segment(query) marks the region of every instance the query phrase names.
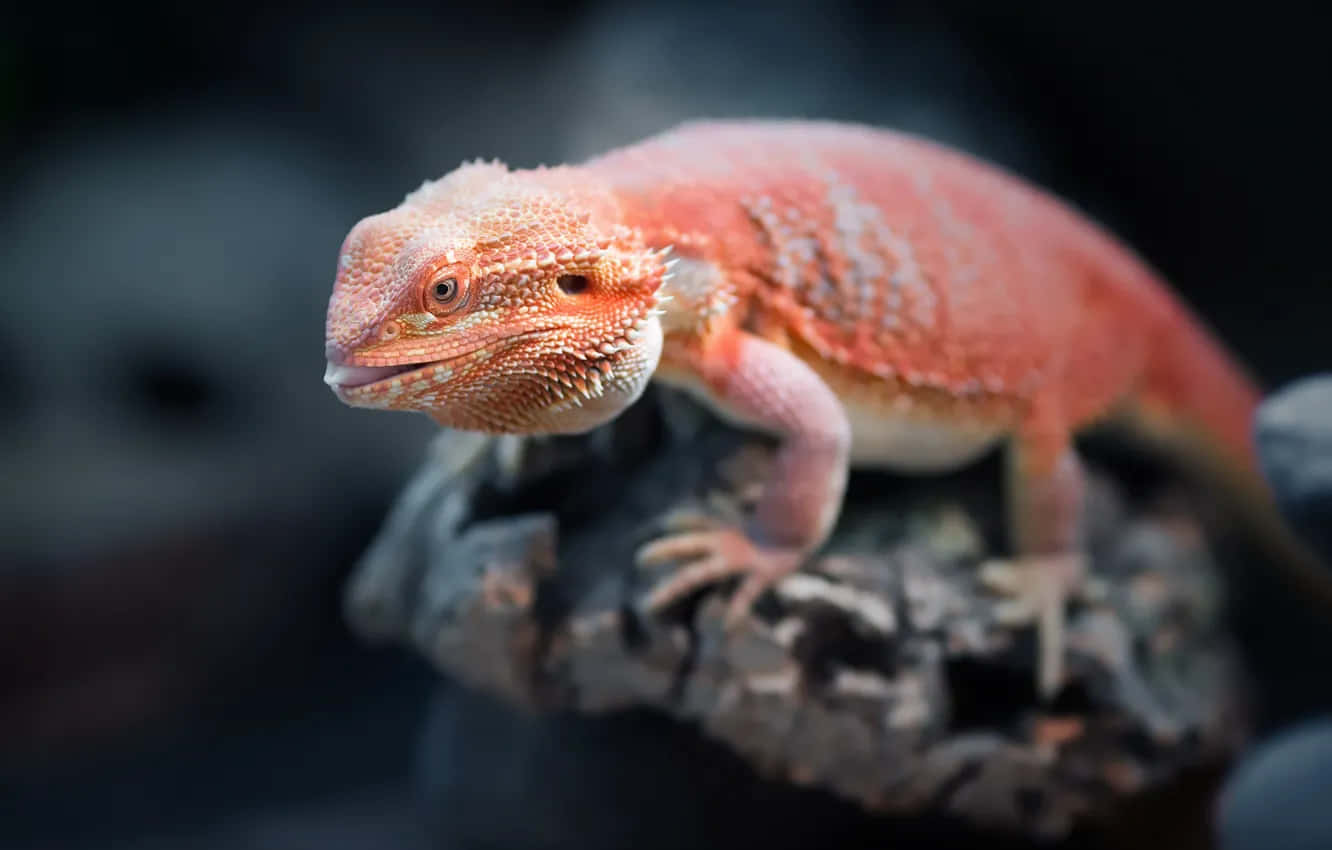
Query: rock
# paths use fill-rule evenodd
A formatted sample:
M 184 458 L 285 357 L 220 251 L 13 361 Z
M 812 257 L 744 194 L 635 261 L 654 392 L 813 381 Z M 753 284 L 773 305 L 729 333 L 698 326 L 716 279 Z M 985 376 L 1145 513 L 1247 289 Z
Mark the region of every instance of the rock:
M 1220 801 L 1217 824 L 1221 850 L 1255 850 L 1274 847 L 1290 850 L 1332 847 L 1332 719 L 1324 717 L 1285 729 L 1251 753 L 1231 775 Z M 1256 434 L 1261 463 L 1287 518 L 1327 561 L 1332 563 L 1332 374 L 1298 380 L 1264 402 L 1256 416 Z
M 1034 692 L 1034 633 L 1000 625 L 996 599 L 978 580 L 978 565 L 997 554 L 986 533 L 1000 524 L 997 480 L 984 469 L 929 482 L 856 474 L 836 533 L 817 562 L 781 582 L 734 631 L 721 625 L 728 587 L 718 586 L 656 617 L 643 614 L 638 601 L 661 574 L 642 575 L 631 566 L 634 548 L 659 532 L 659 519 L 673 511 L 703 507 L 731 515 L 750 502 L 770 456 L 770 444 L 708 421 L 676 438 L 650 399 L 635 414 L 592 436 L 533 442 L 500 487 L 498 449 L 457 448 L 470 459 L 444 475 L 437 459 L 419 474 L 349 585 L 348 612 L 365 634 L 406 642 L 467 688 L 524 711 L 605 723 L 631 709 L 672 718 L 726 748 L 768 781 L 840 798 L 879 818 L 939 818 L 1017 836 L 1059 838 L 1129 799 L 1169 786 L 1185 772 L 1221 764 L 1242 744 L 1245 722 L 1233 648 L 1219 624 L 1217 579 L 1197 528 L 1178 516 L 1156 519 L 1140 506 L 1126 506 L 1109 478 L 1096 472 L 1095 522 L 1102 540 L 1093 569 L 1098 592 L 1070 607 L 1068 632 L 1070 679 L 1051 704 L 1041 705 Z M 683 794 L 676 805 L 707 806 Z
M 1291 522 L 1310 543 L 1318 549 L 1327 562 L 1332 563 L 1332 373 L 1300 379 L 1275 394 L 1261 405 L 1256 418 L 1256 437 L 1263 470 L 1276 492 L 1283 511 Z
M 1318 850 L 1332 846 L 1332 764 L 1332 720 L 1324 718 L 1289 729 L 1258 749 L 1238 767 L 1222 796 L 1218 820 L 1221 850 L 1266 850 L 1271 847 L 1286 850 Z

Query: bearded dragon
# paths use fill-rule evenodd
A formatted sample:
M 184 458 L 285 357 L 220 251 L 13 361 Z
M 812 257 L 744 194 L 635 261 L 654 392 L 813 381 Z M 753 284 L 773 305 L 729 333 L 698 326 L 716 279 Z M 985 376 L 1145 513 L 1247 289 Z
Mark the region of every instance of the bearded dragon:
M 600 427 L 636 401 L 651 379 L 686 390 L 728 422 L 777 437 L 774 465 L 748 527 L 682 523 L 639 551 L 640 563 L 689 562 L 652 591 L 645 606 L 653 612 L 721 579 L 739 577 L 727 618 L 734 623 L 769 586 L 806 563 L 828 536 L 838 516 L 851 464 L 922 475 L 954 469 L 1006 444 L 1012 559 L 986 576 L 1009 593 L 1011 619 L 1039 624 L 1038 689 L 1048 697 L 1062 682 L 1064 604 L 1086 575 L 1083 539 L 1084 479 L 1073 437 L 1084 428 L 1110 419 L 1199 462 L 1268 520 L 1273 512 L 1251 448 L 1251 421 L 1260 391 L 1144 261 L 1077 210 L 1000 168 L 927 140 L 883 129 L 825 122 L 727 121 L 690 124 L 573 166 L 512 170 L 498 162 L 472 162 L 416 189 L 397 208 L 360 220 L 343 242 L 326 322 L 327 382 L 343 402 L 358 407 L 424 412 L 446 427 L 501 434 L 568 434 Z

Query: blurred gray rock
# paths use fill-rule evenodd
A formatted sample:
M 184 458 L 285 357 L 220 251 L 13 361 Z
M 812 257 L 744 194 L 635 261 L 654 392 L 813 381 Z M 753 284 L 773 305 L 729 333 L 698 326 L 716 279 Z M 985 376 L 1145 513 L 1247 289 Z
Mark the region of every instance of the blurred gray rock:
M 1332 720 L 1320 719 L 1289 729 L 1267 742 L 1241 763 L 1230 780 L 1220 801 L 1218 817 L 1221 850 L 1324 850 L 1332 846 Z
M 330 592 L 434 428 L 424 417 L 374 415 L 343 407 L 323 385 L 323 321 L 338 246 L 349 228 L 373 203 L 333 150 L 260 114 L 163 106 L 152 114 L 114 124 L 67 121 L 6 167 L 9 179 L 0 198 L 0 264 L 6 306 L 0 316 L 0 600 L 0 669 L 0 758 L 34 755 L 45 763 L 98 742 L 131 740 L 238 686 L 251 687 L 257 671 L 307 664 L 308 645 L 337 627 Z
M 661 4 L 600 4 L 577 23 L 557 58 L 580 96 L 576 107 L 582 119 L 568 122 L 559 155 L 576 159 L 598 154 L 608 146 L 628 143 L 689 119 L 729 117 L 823 118 L 864 122 L 924 134 L 1040 178 L 1048 167 L 1024 118 L 1007 107 L 980 57 L 955 34 L 943 28 L 914 26 L 908 10 L 896 26 L 883 27 L 873 41 L 864 40 L 857 28 L 864 9 L 779 0 L 772 2 Z
M 1222 850 L 1312 850 L 1332 847 L 1332 720 L 1321 718 L 1289 728 L 1261 745 L 1238 766 L 1228 781 L 1218 807 L 1218 829 Z M 1309 543 L 1332 562 L 1332 374 L 1302 378 L 1272 395 L 1261 405 L 1256 418 L 1256 437 L 1262 466 L 1285 515 Z
M 1332 562 L 1332 374 L 1304 378 L 1291 384 L 1264 401 L 1256 417 L 1256 435 L 1261 462 L 1266 475 L 1275 490 L 1283 512 L 1310 544 L 1316 547 L 1328 562 Z
M 895 26 L 881 26 L 874 39 L 863 39 L 865 9 L 788 0 L 722 4 L 691 0 L 669 4 L 595 2 L 563 15 L 556 30 L 515 20 L 504 34 L 505 47 L 523 61 L 494 62 L 494 45 L 483 38 L 456 39 L 441 51 L 435 13 L 429 9 L 330 7 L 291 43 L 266 45 L 265 55 L 281 64 L 283 75 L 358 116 L 388 150 L 403 191 L 450 170 L 465 159 L 497 157 L 516 167 L 580 160 L 694 119 L 737 117 L 827 118 L 879 124 L 924 134 L 996 160 L 1040 180 L 1054 176 L 1023 111 L 1012 109 L 985 60 L 949 29 L 914 19 L 909 9 L 888 16 Z M 448 108 L 422 108 L 422 92 L 468 92 L 465 98 L 442 96 Z
M 6 481 L 0 496 L 0 564 L 17 565 L 36 560 L 67 565 L 93 554 L 246 515 L 294 518 L 310 527 L 331 526 L 365 493 L 386 492 L 409 470 L 432 427 L 424 417 L 373 416 L 341 406 L 323 384 L 323 322 L 338 246 L 349 227 L 369 210 L 366 197 L 343 173 L 335 154 L 279 127 L 235 114 L 180 111 L 87 138 L 72 127 L 22 164 L 22 177 L 0 203 L 0 266 L 5 276 L 6 309 L 0 312 L 6 403 L 0 407 L 0 465 Z

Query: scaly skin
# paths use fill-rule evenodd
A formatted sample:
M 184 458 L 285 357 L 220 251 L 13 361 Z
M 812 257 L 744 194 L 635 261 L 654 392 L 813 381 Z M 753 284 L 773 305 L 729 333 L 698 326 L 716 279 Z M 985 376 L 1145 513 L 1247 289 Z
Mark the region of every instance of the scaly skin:
M 360 221 L 345 242 L 327 316 L 327 380 L 343 401 L 356 406 L 424 411 L 445 426 L 500 433 L 573 433 L 605 423 L 634 401 L 651 377 L 688 389 L 725 419 L 781 437 L 774 471 L 749 528 L 684 528 L 640 550 L 643 563 L 696 559 L 653 592 L 649 607 L 661 607 L 718 578 L 744 576 L 729 611 L 736 618 L 773 582 L 801 565 L 824 542 L 837 516 L 851 463 L 922 473 L 955 468 L 1007 440 L 1015 563 L 990 577 L 1016 594 L 1015 615 L 1041 618 L 1041 690 L 1048 695 L 1060 681 L 1062 605 L 1081 575 L 1082 472 L 1070 439 L 1083 427 L 1114 416 L 1173 446 L 1208 446 L 1206 456 L 1238 486 L 1260 492 L 1248 435 L 1258 392 L 1146 266 L 1097 227 L 1054 199 L 981 162 L 920 140 L 880 130 L 824 123 L 730 122 L 690 125 L 577 166 L 510 172 L 500 164 L 468 164 L 412 193 L 398 208 Z

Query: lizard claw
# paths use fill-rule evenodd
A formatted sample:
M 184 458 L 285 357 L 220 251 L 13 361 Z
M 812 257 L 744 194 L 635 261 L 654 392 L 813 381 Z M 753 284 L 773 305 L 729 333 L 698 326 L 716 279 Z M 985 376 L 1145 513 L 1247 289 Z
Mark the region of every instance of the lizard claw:
M 1065 606 L 1068 599 L 1077 592 L 1086 578 L 1086 556 L 1080 553 L 1061 553 L 1047 555 L 1028 555 L 1009 560 L 993 560 L 982 565 L 979 577 L 985 587 L 1010 598 L 996 605 L 996 620 L 1009 627 L 1036 623 L 1039 651 L 1037 666 L 1037 684 L 1041 698 L 1049 699 L 1063 683 Z
M 719 520 L 702 510 L 694 508 L 676 508 L 667 513 L 661 520 L 660 524 L 667 532 L 682 532 L 715 530 L 724 525 Z
M 794 549 L 762 547 L 735 528 L 721 527 L 713 530 L 678 533 L 650 542 L 639 549 L 636 559 L 639 566 L 653 566 L 674 561 L 690 561 L 672 576 L 656 585 L 645 600 L 646 611 L 656 612 L 706 586 L 734 576 L 745 576 L 729 602 L 725 625 L 730 629 L 742 620 L 760 595 L 778 581 L 798 568 L 803 560 L 803 552 Z

